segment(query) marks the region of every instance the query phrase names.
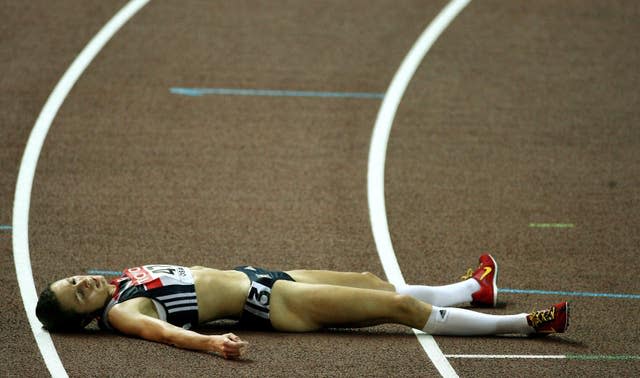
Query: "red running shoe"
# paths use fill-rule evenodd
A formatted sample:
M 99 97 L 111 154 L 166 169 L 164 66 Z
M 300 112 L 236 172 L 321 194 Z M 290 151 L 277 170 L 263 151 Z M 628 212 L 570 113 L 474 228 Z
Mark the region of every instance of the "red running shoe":
M 554 333 L 564 333 L 567 329 L 569 325 L 569 305 L 567 301 L 553 305 L 549 309 L 538 311 L 534 311 L 527 316 L 527 323 L 535 330 L 533 334 L 536 335 L 544 335 Z
M 460 278 L 464 280 L 471 278 L 476 279 L 480 285 L 480 289 L 472 294 L 472 298 L 471 305 L 478 307 L 495 307 L 497 302 L 497 296 L 498 292 L 497 285 L 498 266 L 494 258 L 489 254 L 484 254 L 479 257 L 479 267 L 474 271 L 468 269 L 467 274 Z

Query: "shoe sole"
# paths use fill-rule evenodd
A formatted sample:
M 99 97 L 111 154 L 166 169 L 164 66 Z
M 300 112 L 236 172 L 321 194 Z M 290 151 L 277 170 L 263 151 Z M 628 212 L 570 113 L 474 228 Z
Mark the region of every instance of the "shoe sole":
M 497 281 L 498 277 L 498 265 L 493 256 L 489 254 L 489 256 L 491 259 L 494 265 L 494 275 L 492 285 L 493 283 L 493 307 L 496 307 L 497 303 L 498 293 Z
M 562 332 L 563 334 L 569 328 L 570 320 L 570 310 L 569 303 L 567 302 L 565 302 L 565 323 L 564 328 Z

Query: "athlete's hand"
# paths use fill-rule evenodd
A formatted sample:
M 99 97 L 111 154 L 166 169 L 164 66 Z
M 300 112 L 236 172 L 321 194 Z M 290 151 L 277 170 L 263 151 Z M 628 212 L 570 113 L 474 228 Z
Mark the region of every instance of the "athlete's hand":
M 221 335 L 216 335 L 212 336 L 214 339 L 214 351 L 226 359 L 234 359 L 241 358 L 245 354 L 248 347 L 248 343 L 240 339 L 239 337 L 232 333 L 229 333 Z

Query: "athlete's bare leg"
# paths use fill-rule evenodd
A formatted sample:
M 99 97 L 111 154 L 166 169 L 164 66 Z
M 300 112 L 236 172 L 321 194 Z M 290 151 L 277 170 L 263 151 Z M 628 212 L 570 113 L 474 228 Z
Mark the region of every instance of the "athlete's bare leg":
M 368 289 L 390 291 L 395 291 L 395 287 L 390 283 L 369 272 L 356 273 L 354 272 L 341 272 L 322 270 L 294 270 L 286 272 L 297 282 L 313 284 L 323 284 Z
M 396 286 L 384 280 L 369 272 L 358 273 L 350 272 L 340 272 L 320 270 L 296 270 L 286 272 L 297 282 L 316 284 L 325 284 L 396 292 L 400 294 L 406 294 L 412 296 L 418 300 L 438 306 L 452 306 L 471 301 L 473 293 L 477 292 L 481 287 L 477 280 L 472 278 L 451 284 L 442 286 L 410 285 L 404 284 Z M 489 298 L 493 301 L 493 297 Z
M 407 295 L 387 291 L 356 288 L 342 286 L 309 284 L 280 280 L 275 283 L 270 297 L 271 323 L 276 330 L 290 332 L 305 332 L 317 330 L 326 327 L 361 327 L 387 323 L 402 324 L 435 335 L 456 335 L 461 336 L 507 334 L 531 334 L 538 330 L 529 324 L 528 314 L 524 313 L 509 315 L 494 315 L 451 307 L 436 307 Z M 566 328 L 566 315 L 559 319 L 559 330 L 552 329 L 553 332 L 563 332 Z M 565 312 L 557 309 L 556 312 Z
M 294 332 L 303 332 L 316 330 L 326 327 L 359 327 L 387 323 L 397 323 L 420 329 L 424 327 L 431 312 L 431 305 L 420 301 L 410 296 L 389 291 L 341 286 L 303 283 L 280 280 L 275 283 L 270 300 L 271 316 L 271 322 L 276 330 Z

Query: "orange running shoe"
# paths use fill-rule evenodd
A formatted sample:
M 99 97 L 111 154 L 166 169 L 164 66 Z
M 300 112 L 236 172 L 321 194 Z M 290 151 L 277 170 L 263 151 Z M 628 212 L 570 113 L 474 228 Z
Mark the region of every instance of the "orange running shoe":
M 474 278 L 479 282 L 480 286 L 479 290 L 472 294 L 472 298 L 471 305 L 478 307 L 495 307 L 497 302 L 497 297 L 498 293 L 497 284 L 498 266 L 494 258 L 489 254 L 484 254 L 479 257 L 479 267 L 474 271 L 470 268 L 465 275 L 460 278 L 463 280 Z
M 569 325 L 569 306 L 568 302 L 563 302 L 554 305 L 545 310 L 535 311 L 531 313 L 527 316 L 527 323 L 535 330 L 534 335 L 544 335 L 554 333 L 564 333 L 567 329 Z

